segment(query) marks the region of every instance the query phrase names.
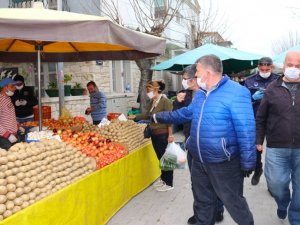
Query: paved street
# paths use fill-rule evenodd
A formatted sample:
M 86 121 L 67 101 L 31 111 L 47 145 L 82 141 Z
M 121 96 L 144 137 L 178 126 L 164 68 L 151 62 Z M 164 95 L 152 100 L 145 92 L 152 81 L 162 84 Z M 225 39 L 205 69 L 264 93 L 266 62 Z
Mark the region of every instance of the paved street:
M 187 220 L 192 214 L 192 204 L 193 200 L 191 190 L 189 170 L 176 170 L 174 174 L 174 185 L 175 189 L 171 191 L 162 193 L 156 192 L 152 185 L 136 196 L 123 207 L 106 225 L 185 225 Z M 267 191 L 265 178 L 262 177 L 261 182 L 256 186 L 252 186 L 249 178 L 245 180 L 245 196 L 247 200 L 255 219 L 255 225 L 289 225 L 287 219 L 283 221 L 278 219 L 276 215 L 276 206 L 274 201 Z M 219 224 L 226 225 L 233 225 L 235 224 L 227 212 L 225 212 L 224 221 Z

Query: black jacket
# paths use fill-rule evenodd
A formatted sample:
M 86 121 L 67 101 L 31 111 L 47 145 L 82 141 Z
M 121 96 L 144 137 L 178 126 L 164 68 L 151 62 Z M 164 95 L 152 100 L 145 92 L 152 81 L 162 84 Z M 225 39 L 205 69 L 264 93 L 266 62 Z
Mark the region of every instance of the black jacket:
M 193 97 L 193 91 L 191 90 L 185 90 L 186 94 L 185 98 L 183 102 L 178 102 L 177 99 L 173 102 L 173 111 L 174 111 L 183 107 L 185 107 L 189 105 L 192 101 Z M 188 123 L 183 124 L 183 133 L 185 137 L 185 141 L 190 135 L 191 124 L 190 122 Z
M 18 90 L 15 91 L 14 94 L 11 98 L 12 101 L 14 105 L 16 114 L 16 117 L 21 118 L 27 117 L 33 115 L 33 106 L 37 105 L 38 103 L 38 101 L 33 92 L 31 88 L 24 86 L 20 91 Z M 27 104 L 24 106 L 16 106 L 16 101 L 22 99 L 27 101 Z
M 300 148 L 300 89 L 298 85 L 298 87 L 294 101 L 293 100 L 290 91 L 284 85 L 282 78 L 277 79 L 279 80 L 274 81 L 268 86 L 261 103 L 256 116 L 256 144 L 262 144 L 266 135 L 267 147 L 278 148 Z

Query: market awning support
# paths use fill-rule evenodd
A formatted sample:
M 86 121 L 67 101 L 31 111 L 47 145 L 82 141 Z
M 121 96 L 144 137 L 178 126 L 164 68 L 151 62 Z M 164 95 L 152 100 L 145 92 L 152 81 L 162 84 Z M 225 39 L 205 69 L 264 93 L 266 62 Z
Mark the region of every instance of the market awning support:
M 38 73 L 38 108 L 39 114 L 38 112 L 39 118 L 39 131 L 43 130 L 42 129 L 42 111 L 41 94 L 41 58 L 41 54 L 40 54 L 43 49 L 43 45 L 42 44 L 38 44 L 34 46 L 37 51 L 37 67 Z

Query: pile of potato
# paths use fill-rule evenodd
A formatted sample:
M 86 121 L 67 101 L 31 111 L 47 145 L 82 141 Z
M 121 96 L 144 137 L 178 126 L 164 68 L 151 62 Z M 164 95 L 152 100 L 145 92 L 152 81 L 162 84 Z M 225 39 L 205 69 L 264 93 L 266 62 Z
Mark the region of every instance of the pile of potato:
M 117 142 L 123 144 L 127 146 L 129 151 L 131 151 L 139 147 L 145 142 L 148 140 L 146 139 L 145 141 L 144 136 L 144 129 L 146 125 L 144 124 L 138 124 L 131 120 L 125 121 L 114 120 L 108 125 L 104 126 L 103 125 L 99 131 L 101 135 L 105 138 L 109 139 L 114 142 Z
M 0 149 L 0 220 L 4 219 L 39 200 L 59 190 L 77 180 L 96 170 L 96 163 L 94 159 L 87 157 L 80 152 L 65 144 L 54 140 L 47 140 L 49 141 L 26 143 L 19 143 L 11 147 L 8 151 Z

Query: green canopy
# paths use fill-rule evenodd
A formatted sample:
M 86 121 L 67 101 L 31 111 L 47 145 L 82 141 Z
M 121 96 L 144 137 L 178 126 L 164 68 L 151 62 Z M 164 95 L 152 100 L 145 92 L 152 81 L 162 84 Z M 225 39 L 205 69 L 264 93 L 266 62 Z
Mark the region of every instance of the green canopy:
M 182 71 L 185 67 L 189 65 L 194 64 L 197 59 L 205 55 L 213 54 L 219 56 L 223 63 L 223 72 L 227 74 L 237 73 L 244 70 L 249 69 L 256 68 L 258 61 L 262 56 L 257 54 L 250 53 L 230 48 L 219 46 L 212 44 L 206 44 L 202 46 L 179 55 L 175 57 L 165 61 L 151 68 L 152 70 L 156 70 L 158 71 L 162 70 L 173 71 Z
M 300 45 L 295 45 L 297 46 L 294 46 L 283 52 L 273 57 L 273 63 L 277 66 L 281 68 L 282 68 L 285 60 L 286 54 L 290 51 L 300 51 Z

